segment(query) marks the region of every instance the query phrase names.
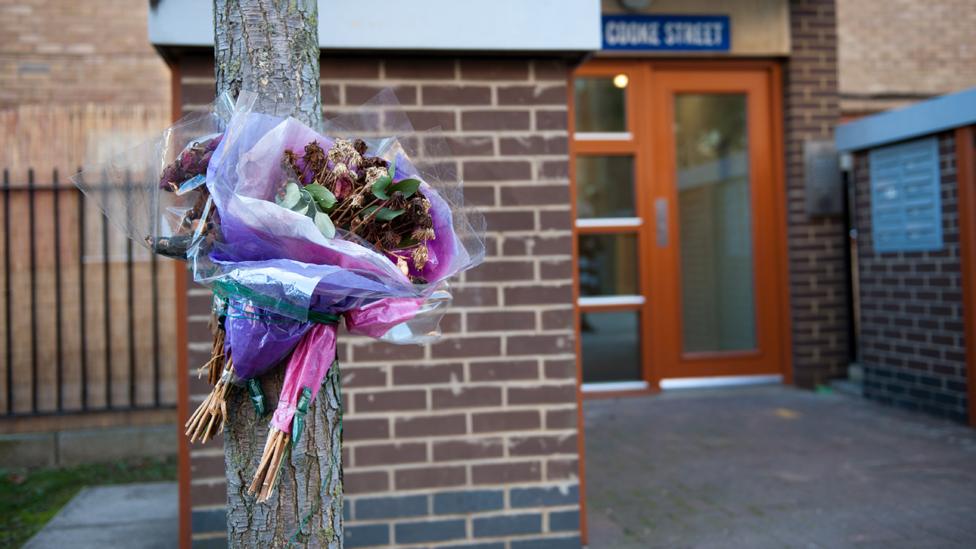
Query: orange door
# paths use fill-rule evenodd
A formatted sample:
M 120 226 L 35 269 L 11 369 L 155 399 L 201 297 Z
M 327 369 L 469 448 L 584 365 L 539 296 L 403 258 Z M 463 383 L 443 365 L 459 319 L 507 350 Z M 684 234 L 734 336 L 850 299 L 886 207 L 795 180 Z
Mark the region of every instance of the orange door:
M 650 257 L 648 273 L 652 383 L 665 378 L 775 374 L 784 373 L 787 321 L 783 316 L 785 295 L 781 244 L 784 238 L 781 216 L 786 205 L 778 173 L 778 147 L 775 140 L 778 98 L 772 92 L 772 71 L 761 68 L 696 68 L 685 64 L 650 68 L 646 117 L 651 155 L 647 184 L 650 203 L 645 253 Z

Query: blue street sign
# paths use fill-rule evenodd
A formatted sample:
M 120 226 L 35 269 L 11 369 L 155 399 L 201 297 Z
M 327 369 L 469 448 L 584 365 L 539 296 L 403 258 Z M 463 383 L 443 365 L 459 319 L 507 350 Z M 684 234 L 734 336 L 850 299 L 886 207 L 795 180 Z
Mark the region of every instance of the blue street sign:
M 731 40 L 730 20 L 728 16 L 716 15 L 626 15 L 604 15 L 602 19 L 603 50 L 652 51 L 729 51 Z

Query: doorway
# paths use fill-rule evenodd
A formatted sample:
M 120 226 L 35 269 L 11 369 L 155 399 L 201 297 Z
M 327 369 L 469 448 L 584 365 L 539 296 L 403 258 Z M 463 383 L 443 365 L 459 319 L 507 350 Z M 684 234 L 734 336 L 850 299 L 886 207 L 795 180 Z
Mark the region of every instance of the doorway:
M 650 391 L 709 379 L 730 381 L 779 376 L 788 379 L 789 325 L 786 299 L 785 208 L 781 157 L 779 72 L 776 63 L 702 62 L 596 60 L 583 65 L 574 75 L 571 123 L 571 142 L 575 228 L 577 317 L 583 386 L 586 392 Z

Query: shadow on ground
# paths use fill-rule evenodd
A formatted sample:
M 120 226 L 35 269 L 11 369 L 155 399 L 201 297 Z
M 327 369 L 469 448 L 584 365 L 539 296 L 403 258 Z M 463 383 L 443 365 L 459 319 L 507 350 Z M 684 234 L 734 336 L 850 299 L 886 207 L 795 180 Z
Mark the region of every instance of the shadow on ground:
M 620 549 L 658 547 L 830 547 L 887 548 L 976 547 L 976 430 L 888 408 L 854 397 L 813 393 L 779 386 L 667 393 L 649 397 L 589 401 L 585 402 L 586 480 L 590 549 Z

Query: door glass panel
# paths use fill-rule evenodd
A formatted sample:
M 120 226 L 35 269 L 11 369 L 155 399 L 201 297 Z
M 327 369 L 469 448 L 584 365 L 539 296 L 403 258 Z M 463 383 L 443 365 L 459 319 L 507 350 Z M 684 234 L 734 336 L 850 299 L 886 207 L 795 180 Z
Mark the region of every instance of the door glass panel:
M 626 74 L 619 74 L 615 76 L 599 77 L 579 77 L 574 79 L 575 132 L 628 132 L 626 121 L 626 89 L 630 80 Z
M 576 160 L 577 200 L 577 218 L 635 217 L 634 182 L 634 165 L 632 156 L 579 156 Z
M 632 295 L 638 294 L 637 275 L 637 256 L 636 237 L 632 234 L 582 234 L 578 236 L 579 248 L 579 284 L 581 296 Z
M 642 379 L 640 365 L 639 313 L 635 311 L 622 311 L 620 312 L 585 312 L 580 315 L 583 379 L 585 383 L 617 381 L 632 381 Z
M 748 145 L 746 98 L 745 94 L 676 94 L 675 99 L 675 134 L 680 245 L 683 348 L 685 352 L 705 352 L 747 350 L 756 348 Z

